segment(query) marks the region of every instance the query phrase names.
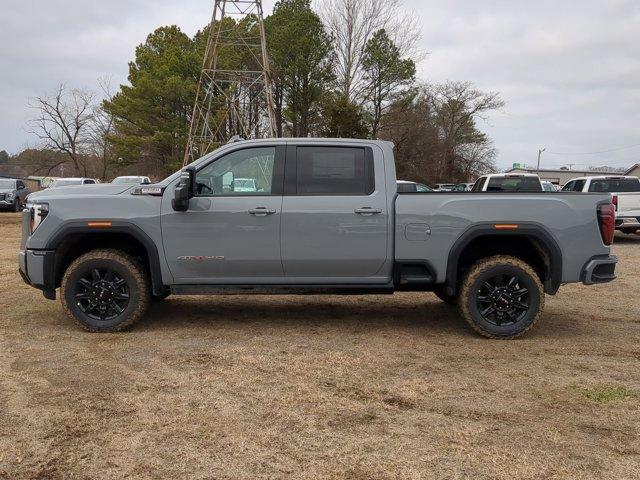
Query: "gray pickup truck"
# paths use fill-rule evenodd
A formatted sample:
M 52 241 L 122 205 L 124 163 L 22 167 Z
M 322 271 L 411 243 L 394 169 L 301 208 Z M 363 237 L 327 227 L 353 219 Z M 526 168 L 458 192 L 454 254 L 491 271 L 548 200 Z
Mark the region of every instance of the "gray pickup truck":
M 538 193 L 480 193 L 430 192 L 398 193 L 392 143 L 381 141 L 334 139 L 273 139 L 235 142 L 221 147 L 155 185 L 134 186 L 111 184 L 61 188 L 32 194 L 23 215 L 23 237 L 18 266 L 24 280 L 53 300 L 59 287 L 63 308 L 82 326 L 91 331 L 119 331 L 140 320 L 150 303 L 172 294 L 390 294 L 396 291 L 432 291 L 445 302 L 458 305 L 462 317 L 481 335 L 494 338 L 513 338 L 531 329 L 540 317 L 546 294 L 555 294 L 563 282 L 603 283 L 614 279 L 616 258 L 610 254 L 615 216 L 610 194 Z
M 21 210 L 24 204 L 26 199 L 30 192 L 23 180 L 4 178 L 0 178 L 0 209 L 9 209 L 17 212 Z

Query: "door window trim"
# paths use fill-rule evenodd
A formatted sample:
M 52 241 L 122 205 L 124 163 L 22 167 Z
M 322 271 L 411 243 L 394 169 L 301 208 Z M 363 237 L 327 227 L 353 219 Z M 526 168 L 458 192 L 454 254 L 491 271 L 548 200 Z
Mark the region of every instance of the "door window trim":
M 215 158 L 196 169 L 195 174 L 196 179 L 199 172 L 217 161 L 222 159 L 228 155 L 244 150 L 270 148 L 274 148 L 274 163 L 272 177 L 271 193 L 254 194 L 248 193 L 220 194 L 199 194 L 194 191 L 194 198 L 236 198 L 241 197 L 245 198 L 249 197 L 254 198 L 259 197 L 282 196 L 284 187 L 285 153 L 286 146 L 282 144 L 275 144 L 273 145 L 249 145 L 225 151 Z
M 375 176 L 376 170 L 372 146 L 362 145 L 347 145 L 320 143 L 310 143 L 308 144 L 287 145 L 284 172 L 284 184 L 283 195 L 288 196 L 311 197 L 368 197 L 373 195 L 376 191 L 376 180 Z M 367 162 L 371 167 L 368 173 L 368 192 L 364 194 L 360 193 L 298 193 L 298 148 L 333 148 L 356 149 L 364 150 L 365 172 Z

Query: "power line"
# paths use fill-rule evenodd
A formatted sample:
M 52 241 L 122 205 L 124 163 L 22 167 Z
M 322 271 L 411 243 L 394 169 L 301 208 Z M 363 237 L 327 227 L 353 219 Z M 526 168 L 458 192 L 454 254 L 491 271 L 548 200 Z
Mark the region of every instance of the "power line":
M 575 153 L 567 152 L 547 152 L 548 154 L 557 155 L 593 155 L 607 153 L 624 150 L 633 148 L 640 147 L 640 143 L 632 145 L 623 147 L 619 147 L 606 150 L 589 152 L 573 152 Z

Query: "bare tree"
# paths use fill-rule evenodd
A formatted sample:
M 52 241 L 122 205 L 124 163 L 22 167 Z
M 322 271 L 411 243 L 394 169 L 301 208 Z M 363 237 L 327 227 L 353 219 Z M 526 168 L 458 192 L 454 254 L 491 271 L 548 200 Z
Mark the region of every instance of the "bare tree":
M 85 155 L 87 151 L 87 140 L 86 136 L 94 115 L 93 109 L 94 93 L 78 89 L 68 90 L 61 84 L 52 95 L 34 98 L 31 105 L 38 113 L 36 117 L 29 121 L 32 128 L 31 132 L 41 140 L 44 148 L 64 153 L 70 161 L 77 175 L 87 176 L 87 164 Z
M 103 109 L 102 104 L 91 107 L 93 114 L 85 132 L 84 136 L 89 153 L 96 159 L 99 165 L 99 175 L 102 180 L 106 179 L 109 166 L 112 164 L 115 156 L 113 147 L 108 138 L 115 133 L 115 117 Z M 102 78 L 98 81 L 105 101 L 111 101 L 113 97 L 109 78 Z
M 416 16 L 402 11 L 401 0 L 319 0 L 318 12 L 334 40 L 336 73 L 339 91 L 346 98 L 353 102 L 359 101 L 367 83 L 363 78 L 363 67 L 362 63 L 365 46 L 374 33 L 381 29 L 391 32 L 391 38 L 399 50 L 402 57 L 410 56 L 416 62 L 420 60 L 422 55 L 418 48 L 420 33 Z
M 476 128 L 476 123 L 478 119 L 486 120 L 488 112 L 502 108 L 505 103 L 496 92 L 483 92 L 475 88 L 471 82 L 448 82 L 444 84 L 427 86 L 423 92 L 432 104 L 432 109 L 436 114 L 434 120 L 437 128 L 442 150 L 439 176 L 454 175 L 462 173 L 458 167 L 465 158 L 462 154 L 463 148 L 470 145 L 486 145 L 490 141 L 487 136 Z M 494 151 L 490 147 L 487 152 Z
M 420 181 L 424 183 L 469 181 L 484 173 L 495 171 L 495 160 L 496 151 L 490 138 L 476 127 L 477 120 L 486 118 L 489 111 L 503 107 L 503 102 L 496 93 L 486 93 L 476 89 L 471 83 L 450 82 L 440 85 L 428 85 L 393 103 L 382 119 L 379 137 L 395 142 L 396 166 L 399 178 Z

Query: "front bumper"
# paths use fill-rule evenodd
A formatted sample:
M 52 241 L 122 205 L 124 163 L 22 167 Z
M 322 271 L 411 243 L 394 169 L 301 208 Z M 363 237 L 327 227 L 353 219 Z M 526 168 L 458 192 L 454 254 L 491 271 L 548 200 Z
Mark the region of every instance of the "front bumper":
M 6 199 L 4 200 L 0 200 L 0 208 L 14 207 L 16 199 Z
M 593 257 L 584 265 L 582 272 L 582 284 L 589 285 L 610 282 L 616 278 L 615 271 L 615 267 L 617 263 L 617 257 L 612 255 L 602 255 Z
M 19 272 L 24 282 L 31 286 L 41 289 L 45 298 L 54 300 L 56 298 L 55 287 L 55 250 L 32 250 L 26 249 L 19 252 L 18 261 L 19 259 Z

